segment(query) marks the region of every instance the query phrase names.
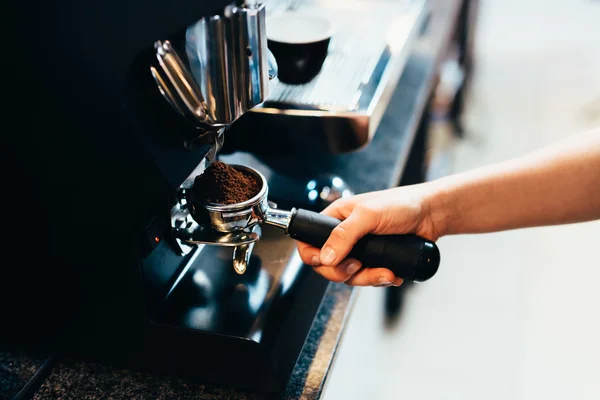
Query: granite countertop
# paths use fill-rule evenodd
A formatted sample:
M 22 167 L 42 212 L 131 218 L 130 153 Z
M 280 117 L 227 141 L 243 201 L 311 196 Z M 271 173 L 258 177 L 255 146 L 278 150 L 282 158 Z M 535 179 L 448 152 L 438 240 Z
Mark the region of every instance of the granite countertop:
M 0 352 L 0 399 L 10 398 L 23 389 L 45 362 L 46 357 L 26 356 L 9 352 Z
M 410 56 L 388 108 L 372 141 L 364 150 L 355 153 L 333 156 L 319 165 L 317 160 L 312 167 L 342 176 L 357 193 L 384 189 L 397 186 L 406 163 L 414 137 L 434 84 L 436 72 L 446 47 L 456 26 L 462 0 L 431 0 L 432 13 L 427 27 Z M 145 374 L 98 365 L 70 360 L 58 360 L 49 375 L 33 395 L 34 399 L 96 399 L 100 398 L 121 399 L 265 399 L 264 395 L 187 382 L 179 379 L 162 378 Z M 321 394 L 350 310 L 354 292 L 349 286 L 330 282 L 284 395 L 282 399 L 318 399 Z M 0 352 L 0 399 L 13 397 L 27 383 L 45 362 L 44 356 L 35 358 Z
M 190 382 L 182 379 L 163 377 L 91 363 L 67 359 L 57 361 L 49 375 L 30 398 L 37 399 L 78 399 L 153 399 L 160 400 L 175 399 L 184 400 L 189 399 L 256 400 L 274 398 L 261 394 Z M 323 381 L 338 343 L 351 303 L 352 290 L 346 285 L 332 284 L 328 287 L 314 323 L 285 393 L 280 399 L 318 398 L 322 389 Z M 0 399 L 9 398 L 17 393 L 28 381 L 45 360 L 37 359 L 0 352 L 0 371 L 9 371 L 10 375 L 2 375 L 2 385 L 7 388 L 0 393 Z

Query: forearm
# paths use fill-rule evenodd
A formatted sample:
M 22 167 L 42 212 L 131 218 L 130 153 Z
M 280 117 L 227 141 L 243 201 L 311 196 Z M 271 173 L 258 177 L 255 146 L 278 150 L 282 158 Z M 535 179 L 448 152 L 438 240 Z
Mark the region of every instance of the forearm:
M 570 137 L 562 141 L 520 158 L 440 179 L 432 184 L 435 188 L 432 198 L 432 218 L 439 227 L 441 234 L 481 233 L 536 226 L 564 224 L 591 220 L 600 218 L 600 128 Z

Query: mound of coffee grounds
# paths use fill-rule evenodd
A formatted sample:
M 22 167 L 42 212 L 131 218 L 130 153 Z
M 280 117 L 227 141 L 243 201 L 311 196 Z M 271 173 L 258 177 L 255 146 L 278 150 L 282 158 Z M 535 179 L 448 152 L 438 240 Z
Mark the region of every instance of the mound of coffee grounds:
M 260 182 L 254 176 L 235 169 L 220 161 L 215 161 L 204 173 L 196 177 L 193 188 L 193 193 L 196 200 L 202 203 L 213 203 L 229 205 L 239 203 L 248 200 L 258 194 L 261 188 Z

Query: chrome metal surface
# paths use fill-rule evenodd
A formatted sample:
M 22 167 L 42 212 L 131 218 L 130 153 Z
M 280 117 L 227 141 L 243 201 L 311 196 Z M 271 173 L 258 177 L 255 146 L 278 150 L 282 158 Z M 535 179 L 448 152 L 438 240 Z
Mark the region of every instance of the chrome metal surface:
M 169 41 L 158 41 L 155 43 L 156 55 L 159 63 L 178 95 L 180 100 L 184 103 L 188 110 L 202 123 L 207 122 L 207 116 L 205 111 L 206 105 L 200 89 L 176 52 L 172 47 Z M 169 91 L 171 100 L 174 100 L 174 93 Z
M 185 244 L 199 245 L 197 244 L 215 245 L 229 247 L 235 247 L 252 243 L 258 241 L 260 237 L 256 232 L 240 231 L 228 233 L 222 233 L 216 232 L 209 227 L 203 226 L 195 223 L 193 226 L 186 229 L 174 229 L 174 236 Z
M 275 58 L 273 54 L 269 51 L 268 52 L 268 70 L 269 80 L 272 80 L 278 77 L 278 66 Z
M 196 223 L 190 215 L 185 197 L 181 196 L 178 202 L 175 204 L 171 210 L 171 228 L 173 233 L 174 243 L 177 251 L 182 255 L 187 255 L 195 248 L 194 244 L 183 240 L 178 233 L 185 232 L 184 236 L 189 236 L 188 230 L 196 225 Z
M 273 114 L 280 117 L 310 120 L 317 118 L 323 134 L 327 136 L 327 142 L 332 153 L 358 150 L 369 143 L 389 102 L 390 97 L 403 69 L 413 42 L 427 13 L 428 0 L 264 0 L 268 7 L 267 24 L 269 16 L 289 11 L 307 12 L 324 16 L 334 23 L 336 32 L 331 41 L 328 56 L 319 75 L 310 82 L 302 85 L 290 85 L 279 82 L 273 84 L 267 101 L 251 111 L 268 120 Z M 322 129 L 324 119 L 330 121 L 333 128 Z M 279 122 L 273 121 L 275 130 Z
M 268 185 L 265 177 L 258 171 L 252 168 L 240 165 L 230 164 L 230 166 L 255 176 L 261 183 L 261 189 L 257 195 L 250 199 L 244 202 L 230 205 L 216 204 L 194 204 L 193 200 L 189 200 L 189 208 L 196 221 L 201 224 L 205 221 L 209 220 L 213 229 L 219 232 L 235 232 L 248 229 L 262 223 L 280 228 L 286 231 L 293 215 L 292 211 L 276 209 L 277 205 L 268 201 Z M 207 217 L 203 214 L 203 210 Z
M 163 96 L 169 103 L 180 115 L 185 116 L 185 113 L 183 108 L 179 103 L 177 95 L 173 91 L 174 88 L 170 85 L 169 85 L 165 79 L 159 72 L 155 67 L 151 67 L 150 70 L 160 92 Z
M 208 223 L 197 223 L 202 220 L 204 214 L 194 217 L 194 213 L 200 212 L 207 213 L 204 209 L 198 210 L 198 205 L 188 200 L 190 190 L 192 189 L 195 177 L 203 173 L 208 165 L 206 158 L 188 178 L 180 188 L 178 200 L 171 210 L 171 225 L 174 239 L 180 253 L 187 254 L 192 250 L 194 245 L 205 244 L 232 247 L 251 244 L 259 240 L 260 234 L 260 229 L 252 229 L 253 224 L 245 224 L 243 228 L 238 229 L 227 232 L 219 232 L 214 229 Z
M 247 269 L 255 242 L 253 242 L 249 244 L 245 244 L 238 246 L 234 247 L 233 252 L 233 266 L 235 271 L 239 274 L 243 274 Z M 260 236 L 261 230 L 260 226 L 256 225 L 252 229 L 252 231 Z
M 280 210 L 271 208 L 267 208 L 266 212 L 263 215 L 262 222 L 268 225 L 271 225 L 283 229 L 287 232 L 287 230 L 294 212 L 286 210 Z
M 252 4 L 248 3 L 242 6 L 230 6 L 226 8 L 225 15 L 230 22 L 232 49 L 233 83 L 233 98 L 237 112 L 235 120 L 246 111 L 263 102 L 269 94 L 269 51 L 267 46 L 266 29 L 266 9 L 264 4 Z
M 219 127 L 230 125 L 245 112 L 263 102 L 269 92 L 269 51 L 267 47 L 265 26 L 266 14 L 265 4 L 248 4 L 243 6 L 231 5 L 226 8 L 223 14 L 203 18 L 187 29 L 185 50 L 189 63 L 189 68 L 205 100 L 205 111 L 207 115 L 207 123 L 212 126 Z
M 269 94 L 269 81 L 277 76 L 277 66 L 274 58 L 267 47 L 265 20 L 266 20 L 266 5 L 255 2 L 236 2 L 242 5 L 231 5 L 226 7 L 222 14 L 202 18 L 185 31 L 185 44 L 178 49 L 168 40 L 155 42 L 157 65 L 149 68 L 159 91 L 169 104 L 182 116 L 192 121 L 199 130 L 199 134 L 228 127 L 247 111 L 263 102 Z

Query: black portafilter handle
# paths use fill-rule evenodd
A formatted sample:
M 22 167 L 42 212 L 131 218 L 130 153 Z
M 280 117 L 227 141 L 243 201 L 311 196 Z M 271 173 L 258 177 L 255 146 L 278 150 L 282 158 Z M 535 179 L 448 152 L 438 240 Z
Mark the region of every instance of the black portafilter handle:
M 424 282 L 434 276 L 438 269 L 440 261 L 440 251 L 434 242 L 415 235 L 377 235 L 369 234 L 360 239 L 353 248 L 349 256 L 360 261 L 365 268 L 376 267 L 386 268 L 392 271 L 396 276 L 408 281 Z M 296 240 L 307 243 L 318 248 L 323 246 L 336 226 L 340 224 L 341 220 L 315 212 L 301 209 L 294 209 L 287 231 L 290 237 Z

